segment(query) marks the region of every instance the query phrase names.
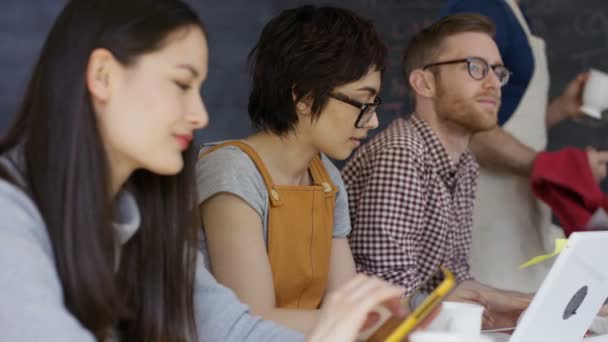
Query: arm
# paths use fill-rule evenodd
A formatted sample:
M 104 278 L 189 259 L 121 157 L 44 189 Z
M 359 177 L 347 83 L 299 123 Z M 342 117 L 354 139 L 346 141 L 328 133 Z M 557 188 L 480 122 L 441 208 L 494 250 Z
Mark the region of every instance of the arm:
M 365 273 L 374 274 L 396 285 L 403 286 L 408 294 L 417 288 L 421 281 L 417 265 L 419 242 L 416 238 L 426 225 L 423 217 L 425 197 L 422 175 L 418 169 L 418 163 L 413 152 L 400 148 L 385 148 L 374 157 L 374 165 L 364 190 L 359 196 L 351 238 L 351 247 L 359 269 Z
M 351 230 L 348 199 L 347 192 L 339 171 L 327 157 L 322 154 L 322 159 L 325 166 L 332 181 L 338 190 L 336 196 L 334 211 L 332 248 L 331 253 L 328 283 L 326 293 L 330 293 L 342 286 L 356 275 L 356 269 L 347 237 Z
M 536 152 L 499 127 L 491 131 L 479 133 L 473 136 L 470 147 L 480 165 L 489 169 L 501 172 L 507 172 L 519 175 L 523 177 L 529 177 L 531 173 L 537 154 Z M 603 180 L 606 176 L 606 161 L 608 158 L 608 152 L 604 151 L 598 151 L 592 148 L 587 148 L 589 163 L 594 179 L 599 182 Z
M 33 203 L 22 192 L 0 180 L 0 304 L 0 339 L 8 341 L 89 341 L 94 342 L 94 338 L 64 306 L 62 288 L 55 266 L 45 227 Z
M 199 255 L 197 262 L 195 296 L 197 327 L 200 341 L 300 341 L 304 339 L 303 335 L 277 325 L 272 322 L 250 315 L 245 305 L 239 302 L 235 295 L 228 289 L 219 284 L 205 268 Z M 402 318 L 406 313 L 398 301 L 402 290 L 379 280 L 362 275 L 358 275 L 336 291 L 328 296 L 326 303 L 321 311 L 321 319 L 309 336 L 308 341 L 354 341 L 356 335 L 363 325 L 368 314 L 378 305 L 384 305 L 394 316 Z
M 334 238 L 332 242 L 332 247 L 330 259 L 330 267 L 328 283 L 326 293 L 331 293 L 346 283 L 356 275 L 356 270 L 351 251 L 346 237 L 342 238 Z
M 524 177 L 528 177 L 531 172 L 534 160 L 536 157 L 536 151 L 521 142 L 509 133 L 500 127 L 496 127 L 490 131 L 478 133 L 474 135 L 471 141 L 470 148 L 480 165 L 489 169 L 501 172 L 512 173 Z
M 317 320 L 319 314 L 317 310 L 303 310 L 281 309 L 276 307 L 275 296 L 272 274 L 263 237 L 262 221 L 260 215 L 241 198 L 227 193 L 220 193 L 204 201 L 199 207 L 205 231 L 211 266 L 218 281 L 233 290 L 241 301 L 249 305 L 253 313 L 293 329 L 306 333 L 310 332 Z
M 287 341 L 304 341 L 304 336 L 298 332 L 287 329 L 272 322 L 250 314 L 248 307 L 240 301 L 231 290 L 219 284 L 207 270 L 202 261 L 202 257 L 199 253 L 197 260 L 194 302 L 195 303 L 196 321 L 199 341 Z

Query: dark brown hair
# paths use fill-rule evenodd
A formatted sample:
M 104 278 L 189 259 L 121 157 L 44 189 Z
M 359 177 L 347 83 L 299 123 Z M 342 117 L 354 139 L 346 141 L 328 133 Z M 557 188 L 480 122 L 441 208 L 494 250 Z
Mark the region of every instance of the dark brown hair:
M 265 26 L 257 43 L 249 55 L 253 79 L 248 108 L 250 118 L 257 129 L 269 131 L 281 135 L 293 129 L 298 119 L 295 106 L 302 98 L 310 96 L 312 100 L 311 110 L 313 119 L 317 118 L 334 88 L 357 80 L 366 75 L 372 67 L 384 74 L 387 61 L 387 48 L 374 28 L 372 21 L 364 18 L 347 9 L 328 7 L 301 6 L 297 8 L 286 10 L 272 20 Z
M 135 171 L 125 186 L 130 188 L 136 198 L 141 217 L 140 229 L 123 247 L 119 268 L 115 274 L 115 237 L 113 231 L 114 204 L 109 184 L 109 165 L 85 79 L 86 69 L 90 55 L 95 48 L 106 48 L 123 64 L 128 66 L 140 56 L 161 49 L 170 34 L 178 30 L 193 27 L 204 30 L 201 21 L 188 5 L 178 0 L 73 0 L 68 3 L 56 20 L 45 42 L 15 120 L 6 137 L 0 141 L 0 154 L 18 148 L 24 156 L 23 175 L 26 183 L 24 187 L 43 217 L 53 249 L 55 264 L 63 290 L 65 306 L 83 326 L 93 333 L 98 340 L 105 340 L 115 327 L 121 339 L 127 341 L 190 341 L 196 338 L 193 295 L 197 233 L 193 188 L 194 148 L 184 151 L 184 170 L 175 176 L 160 176 L 144 170 Z
M 413 37 L 406 48 L 403 56 L 402 65 L 404 77 L 409 88 L 410 86 L 408 80 L 411 72 L 416 69 L 421 68 L 427 64 L 435 62 L 437 57 L 441 52 L 443 43 L 446 38 L 457 34 L 471 32 L 485 33 L 492 37 L 495 35 L 495 27 L 490 19 L 482 15 L 474 13 L 460 13 L 446 16 L 427 27 L 422 30 Z

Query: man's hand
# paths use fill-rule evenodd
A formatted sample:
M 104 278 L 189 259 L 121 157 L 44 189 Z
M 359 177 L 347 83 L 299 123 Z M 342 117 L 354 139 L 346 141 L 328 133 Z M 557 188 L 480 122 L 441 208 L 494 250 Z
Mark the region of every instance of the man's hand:
M 483 324 L 484 326 L 493 324 L 493 318 L 489 314 L 488 310 L 489 306 L 487 301 L 485 297 L 478 291 L 474 289 L 468 288 L 464 282 L 456 288 L 446 299 L 446 301 L 456 302 L 460 302 L 476 304 L 480 305 L 484 307 L 483 316 Z
M 486 304 L 486 309 L 484 313 L 483 329 L 488 329 L 509 328 L 515 326 L 520 315 L 528 306 L 534 295 L 512 291 L 500 290 L 484 285 L 472 280 L 468 280 L 461 283 L 460 287 L 464 289 L 473 290 L 479 292 Z
M 589 76 L 590 75 L 586 72 L 580 74 L 567 85 L 560 96 L 554 99 L 547 108 L 546 119 L 546 124 L 548 128 L 553 126 L 563 120 L 575 118 L 583 114 L 580 110 L 582 103 L 582 96 L 585 84 Z
M 534 295 L 494 289 L 483 293 L 488 299 L 489 306 L 488 313 L 491 318 L 491 324 L 486 328 L 491 329 L 506 328 L 515 327 L 518 319 L 522 313 L 528 306 Z

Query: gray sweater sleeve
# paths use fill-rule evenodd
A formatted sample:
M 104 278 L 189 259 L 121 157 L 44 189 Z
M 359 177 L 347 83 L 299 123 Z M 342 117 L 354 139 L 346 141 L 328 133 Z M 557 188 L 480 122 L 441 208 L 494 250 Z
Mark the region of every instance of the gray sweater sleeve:
M 34 204 L 24 193 L 5 181 L 0 181 L 0 341 L 59 341 L 63 342 L 76 341 L 96 341 L 93 337 L 64 306 L 61 284 L 55 267 L 53 254 L 44 224 Z M 218 284 L 205 268 L 199 255 L 197 266 L 195 294 L 195 304 L 198 333 L 201 341 L 301 341 L 305 338 L 302 335 L 250 314 L 246 305 L 242 304 L 230 290 Z
M 94 337 L 78 322 L 64 306 L 62 289 L 53 260 L 52 252 L 44 224 L 35 206 L 25 194 L 7 182 L 0 179 L 0 341 L 94 341 Z
M 245 304 L 241 303 L 232 291 L 218 283 L 203 265 L 202 255 L 198 254 L 195 290 L 195 307 L 198 332 L 200 341 L 246 341 L 250 342 L 261 341 L 304 341 L 304 335 L 282 327 L 274 323 L 252 315 Z

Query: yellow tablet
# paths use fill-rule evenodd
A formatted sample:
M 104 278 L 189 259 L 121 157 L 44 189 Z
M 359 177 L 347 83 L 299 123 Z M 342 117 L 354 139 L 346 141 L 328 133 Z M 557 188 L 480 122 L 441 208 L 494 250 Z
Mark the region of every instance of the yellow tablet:
M 385 339 L 385 342 L 397 342 L 401 341 L 421 322 L 431 313 L 452 290 L 456 284 L 455 276 L 445 267 L 441 267 L 437 275 L 429 278 L 427 282 L 416 290 L 410 297 L 410 307 L 415 306 L 415 310 Z M 426 295 L 422 303 L 418 305 L 413 301 L 427 289 L 432 289 L 431 293 Z M 434 284 L 438 284 L 435 286 L 430 286 Z

